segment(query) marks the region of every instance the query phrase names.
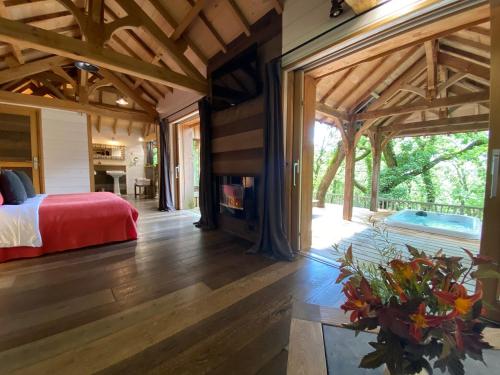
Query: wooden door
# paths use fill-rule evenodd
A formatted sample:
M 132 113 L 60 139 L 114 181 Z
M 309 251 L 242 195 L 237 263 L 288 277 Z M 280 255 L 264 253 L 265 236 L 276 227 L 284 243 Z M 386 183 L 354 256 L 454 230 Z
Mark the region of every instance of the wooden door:
M 39 193 L 43 191 L 43 185 L 41 182 L 41 162 L 39 152 L 39 145 L 38 110 L 29 108 L 4 105 L 0 105 L 0 169 L 22 170 L 26 172 L 32 180 L 36 192 Z
M 199 169 L 199 146 L 200 132 L 199 119 L 197 118 L 184 122 L 177 126 L 177 154 L 176 158 L 177 162 L 176 167 L 176 179 L 178 192 L 178 209 L 191 209 L 198 206 L 198 189 Z
M 310 250 L 312 239 L 312 191 L 313 183 L 312 178 L 314 147 L 314 130 L 316 83 L 314 79 L 305 75 L 303 71 L 289 72 L 286 81 L 286 130 L 287 148 L 286 155 L 288 171 L 286 183 L 287 189 L 287 209 L 289 240 L 294 250 L 306 251 Z

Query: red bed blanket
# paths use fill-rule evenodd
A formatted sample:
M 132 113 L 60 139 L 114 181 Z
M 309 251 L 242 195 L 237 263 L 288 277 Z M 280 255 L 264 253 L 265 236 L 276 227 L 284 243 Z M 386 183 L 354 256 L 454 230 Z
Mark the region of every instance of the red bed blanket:
M 0 262 L 20 258 L 35 257 L 43 254 L 63 251 L 108 243 L 137 239 L 137 231 L 136 224 L 138 217 L 138 211 L 129 203 L 123 199 L 111 193 L 103 192 L 93 193 L 57 195 L 49 195 L 43 201 L 39 209 L 39 224 L 43 243 L 42 247 L 28 247 L 0 248 Z

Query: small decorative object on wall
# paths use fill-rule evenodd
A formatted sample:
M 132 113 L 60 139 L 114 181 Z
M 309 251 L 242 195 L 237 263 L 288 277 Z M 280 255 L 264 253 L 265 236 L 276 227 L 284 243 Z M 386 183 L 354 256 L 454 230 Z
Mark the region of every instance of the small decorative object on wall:
M 463 361 L 467 358 L 483 361 L 482 350 L 492 347 L 483 340 L 483 323 L 478 319 L 483 311 L 481 281 L 477 281 L 477 291 L 473 293 L 467 290 L 480 278 L 498 278 L 498 272 L 491 270 L 477 270 L 478 265 L 492 262 L 489 258 L 473 255 L 469 250 L 464 250 L 469 259 L 446 256 L 440 251 L 432 256 L 407 245 L 411 257 L 404 261 L 400 255 L 388 261 L 385 265 L 364 264 L 353 258 L 352 247 L 347 250 L 341 259 L 340 273 L 337 283 L 347 279 L 343 284 L 343 291 L 348 300 L 340 307 L 346 312 L 350 312 L 351 324 L 347 326 L 357 331 L 379 329 L 375 342 L 369 343 L 375 350 L 362 358 L 359 366 L 363 368 L 376 368 L 385 364 L 386 374 L 397 375 L 422 374 L 432 374 L 432 367 L 439 368 L 442 372 L 457 375 L 464 374 Z
M 125 146 L 114 145 L 102 144 L 93 144 L 93 159 L 110 160 L 125 160 Z

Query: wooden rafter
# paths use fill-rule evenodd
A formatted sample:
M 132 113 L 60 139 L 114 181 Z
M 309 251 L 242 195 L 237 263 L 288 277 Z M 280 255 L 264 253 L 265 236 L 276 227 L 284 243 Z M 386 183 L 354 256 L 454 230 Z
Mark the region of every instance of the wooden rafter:
M 175 27 L 174 33 L 170 36 L 174 40 L 178 40 L 199 14 L 203 8 L 205 4 L 205 0 L 197 0 L 195 4 L 188 12 L 180 22 L 176 28 Z
M 65 58 L 57 56 L 53 56 L 46 58 L 31 62 L 8 69 L 0 71 L 0 84 L 1 84 L 18 79 L 49 70 L 56 66 L 59 66 L 70 61 Z
M 437 60 L 438 44 L 436 40 L 432 40 L 430 41 L 426 41 L 424 44 L 426 56 L 427 70 L 427 95 L 430 100 L 436 97 L 437 75 Z
M 228 5 L 228 8 L 234 16 L 242 28 L 245 35 L 250 36 L 251 32 L 250 30 L 250 26 L 247 21 L 241 10 L 234 0 L 225 0 Z
M 144 110 L 148 113 L 153 116 L 159 116 L 156 110 L 150 103 L 143 99 L 133 87 L 131 87 L 121 79 L 117 75 L 112 72 L 105 69 L 101 69 L 100 74 L 121 92 L 126 96 L 128 96 Z
M 281 1 L 282 0 L 271 0 L 272 3 L 275 10 L 278 14 L 282 14 L 283 10 L 283 5 Z
M 346 69 L 345 70 L 342 74 L 335 82 L 326 92 L 319 100 L 321 103 L 325 103 L 327 100 L 340 85 L 352 72 L 354 69 L 354 67 Z
M 436 128 L 448 127 L 452 125 L 462 125 L 464 126 L 468 124 L 474 125 L 475 124 L 484 123 L 489 124 L 489 114 L 483 114 L 481 115 L 475 115 L 441 119 L 420 122 L 400 123 L 392 124 L 388 126 L 381 127 L 381 130 L 385 132 L 402 131 L 408 131 L 429 129 Z
M 183 53 L 180 49 L 177 43 L 168 37 L 166 35 L 160 28 L 142 9 L 135 1 L 123 0 L 116 0 L 119 4 L 128 14 L 130 16 L 132 15 L 138 19 L 142 28 L 146 29 L 149 33 L 156 38 L 166 50 L 174 62 L 187 74 L 194 79 L 201 80 L 205 80 L 202 75 Z
M 443 52 L 438 52 L 438 60 L 439 64 L 447 66 L 460 72 L 467 73 L 473 76 L 480 78 L 485 82 L 489 84 L 490 76 L 490 69 L 480 65 Z
M 317 102 L 316 105 L 316 111 L 328 117 L 332 117 L 337 119 L 341 121 L 349 121 L 349 116 L 347 112 L 336 109 L 323 103 Z
M 101 67 L 171 86 L 200 93 L 206 93 L 207 89 L 206 80 L 182 75 L 171 70 L 159 67 L 131 57 L 78 40 L 55 33 L 26 25 L 20 22 L 13 21 L 1 18 L 0 23 L 0 40 L 9 43 L 18 43 L 31 48 L 77 60 L 82 60 Z
M 18 64 L 23 64 L 25 63 L 25 59 L 22 52 L 21 48 L 16 44 L 10 44 L 11 51 L 13 55 L 17 61 Z M 10 18 L 10 13 L 4 3 L 4 0 L 0 0 L 0 17 L 6 18 Z
M 49 108 L 79 112 L 101 116 L 137 121 L 139 122 L 144 121 L 150 122 L 154 120 L 152 116 L 145 112 L 126 109 L 118 109 L 96 103 L 80 103 L 68 100 L 52 99 L 43 97 L 39 97 L 31 95 L 20 94 L 4 91 L 0 91 L 0 101 L 8 104 L 27 105 L 39 108 Z
M 365 112 L 353 115 L 353 120 L 363 120 L 374 119 L 408 113 L 416 112 L 424 110 L 438 109 L 445 107 L 451 107 L 474 103 L 489 102 L 489 92 L 477 92 L 479 93 L 466 94 L 466 95 L 435 99 L 431 101 L 423 100 L 408 105 L 398 106 Z

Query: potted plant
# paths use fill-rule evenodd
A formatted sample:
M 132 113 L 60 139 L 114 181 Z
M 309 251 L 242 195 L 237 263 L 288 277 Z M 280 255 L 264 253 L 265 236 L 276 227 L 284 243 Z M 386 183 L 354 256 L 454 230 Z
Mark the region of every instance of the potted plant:
M 350 311 L 350 322 L 348 327 L 358 331 L 378 329 L 376 341 L 369 343 L 375 350 L 362 358 L 360 368 L 376 368 L 385 364 L 387 373 L 394 375 L 426 373 L 432 374 L 433 368 L 455 375 L 464 375 L 463 360 L 467 357 L 483 361 L 482 350 L 491 346 L 484 341 L 482 332 L 485 325 L 479 320 L 483 308 L 481 284 L 478 280 L 476 291 L 472 293 L 468 291 L 481 276 L 498 277 L 493 270 L 482 276 L 477 269 L 478 264 L 492 261 L 486 257 L 476 256 L 466 249 L 465 252 L 470 259 L 470 265 L 465 265 L 463 258 L 446 256 L 441 251 L 432 256 L 407 245 L 411 257 L 405 261 L 401 256 L 397 256 L 384 264 L 367 266 L 353 258 L 351 246 L 340 260 L 340 274 L 336 283 L 343 282 L 343 291 L 347 299 L 341 307 L 346 313 Z

